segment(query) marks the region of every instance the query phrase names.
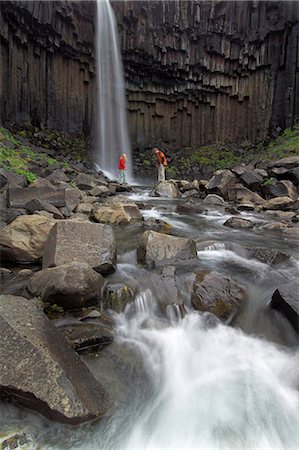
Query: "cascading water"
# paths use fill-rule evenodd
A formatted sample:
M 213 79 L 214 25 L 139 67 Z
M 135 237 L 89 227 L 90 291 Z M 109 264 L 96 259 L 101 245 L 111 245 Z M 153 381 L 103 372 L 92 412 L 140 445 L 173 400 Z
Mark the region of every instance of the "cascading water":
M 122 153 L 126 153 L 127 157 L 127 175 L 129 180 L 132 175 L 132 164 L 131 149 L 128 135 L 123 70 L 118 41 L 117 26 L 112 8 L 108 0 L 97 0 L 97 40 L 96 44 L 97 56 L 98 105 L 98 141 L 97 162 L 101 170 L 109 176 L 113 178 L 117 176 L 118 162 Z

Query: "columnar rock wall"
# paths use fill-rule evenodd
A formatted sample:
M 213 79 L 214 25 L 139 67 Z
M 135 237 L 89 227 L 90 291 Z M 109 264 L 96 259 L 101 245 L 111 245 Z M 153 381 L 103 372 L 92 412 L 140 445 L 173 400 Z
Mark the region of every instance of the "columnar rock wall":
M 133 146 L 165 144 L 172 148 L 195 147 L 202 144 L 243 140 L 254 141 L 265 136 L 276 127 L 284 128 L 298 121 L 299 107 L 298 87 L 299 83 L 298 67 L 299 63 L 298 5 L 297 1 L 202 1 L 198 0 L 182 1 L 137 1 L 129 0 L 124 2 L 114 1 L 113 5 L 119 25 L 127 85 L 129 124 Z
M 3 1 L 0 6 L 0 123 L 31 124 L 38 127 L 43 127 L 71 133 L 78 132 L 89 133 L 95 108 L 94 43 L 95 30 L 93 21 L 95 8 L 95 3 L 86 1 L 76 2 L 54 1 Z

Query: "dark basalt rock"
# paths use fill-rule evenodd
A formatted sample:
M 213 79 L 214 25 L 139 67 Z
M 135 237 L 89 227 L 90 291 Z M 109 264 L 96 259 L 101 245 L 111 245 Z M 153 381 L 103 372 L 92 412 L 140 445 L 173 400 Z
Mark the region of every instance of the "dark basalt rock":
M 281 312 L 290 322 L 296 331 L 299 333 L 299 283 L 292 283 L 292 284 L 279 287 L 273 294 L 270 304 L 271 308 Z
M 101 417 L 106 413 L 109 405 L 109 399 L 102 387 L 92 376 L 89 370 L 74 351 L 67 344 L 50 321 L 33 300 L 27 300 L 21 297 L 0 295 L 0 357 L 1 361 L 0 384 L 0 395 L 2 400 L 7 400 L 38 411 L 53 420 L 75 424 Z

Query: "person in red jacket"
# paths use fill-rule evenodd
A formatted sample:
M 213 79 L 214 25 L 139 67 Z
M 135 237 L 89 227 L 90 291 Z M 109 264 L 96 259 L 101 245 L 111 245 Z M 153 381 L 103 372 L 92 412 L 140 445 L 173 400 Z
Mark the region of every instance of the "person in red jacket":
M 123 153 L 120 158 L 119 161 L 118 170 L 119 168 L 119 180 L 118 180 L 120 184 L 124 184 L 127 182 L 126 179 L 126 172 L 125 172 L 127 169 L 126 165 L 126 161 L 127 157 L 125 153 Z
M 156 159 L 158 170 L 158 182 L 163 181 L 165 181 L 165 168 L 167 165 L 167 160 L 165 155 L 164 152 L 156 148 L 153 148 L 153 151 L 156 157 Z

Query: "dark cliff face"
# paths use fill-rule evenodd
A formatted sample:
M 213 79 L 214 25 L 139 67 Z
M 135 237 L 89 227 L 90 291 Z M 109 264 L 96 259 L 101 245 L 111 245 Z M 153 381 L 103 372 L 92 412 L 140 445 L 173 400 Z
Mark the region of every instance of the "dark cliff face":
M 0 6 L 0 35 L 1 41 L 0 64 L 0 103 L 1 123 L 31 124 L 37 127 L 45 127 L 66 132 L 89 132 L 95 107 L 94 44 L 94 22 L 95 2 L 37 1 L 3 1 Z
M 260 1 L 132 1 L 116 2 L 112 3 L 119 26 L 127 86 L 130 132 L 134 146 L 160 143 L 174 148 L 185 147 L 195 147 L 202 144 L 235 141 L 247 139 L 251 141 L 267 136 L 268 132 L 276 128 L 290 126 L 298 119 L 299 106 L 298 83 L 298 3 L 279 1 L 266 2 Z

